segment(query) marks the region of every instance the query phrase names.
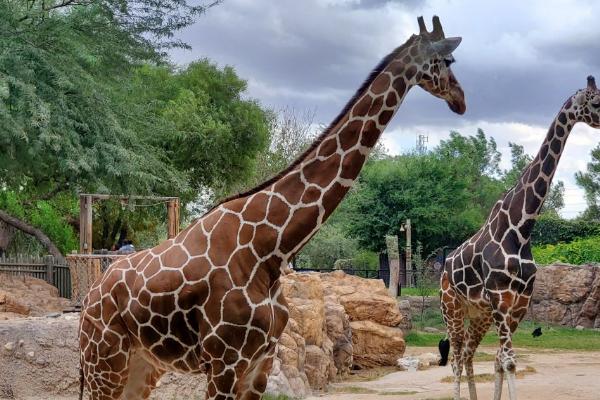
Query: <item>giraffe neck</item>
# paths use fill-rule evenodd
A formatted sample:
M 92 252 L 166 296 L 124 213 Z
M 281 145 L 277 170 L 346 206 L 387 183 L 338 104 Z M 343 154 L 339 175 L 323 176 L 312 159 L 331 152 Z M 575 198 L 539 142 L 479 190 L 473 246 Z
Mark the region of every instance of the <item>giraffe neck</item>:
M 419 67 L 420 57 L 415 45 L 409 47 L 410 41 L 405 45 L 395 50 L 380 64 L 332 124 L 300 158 L 267 189 L 277 197 L 279 206 L 269 205 L 267 218 L 276 217 L 283 213 L 289 218 L 281 235 L 280 248 L 283 257 L 288 258 L 297 252 L 315 233 L 340 203 L 356 179 L 369 154 L 411 87 L 415 85 L 422 73 Z
M 522 174 L 518 182 L 506 195 L 503 202 L 503 208 L 507 208 L 513 225 L 517 225 L 524 240 L 528 240 L 535 221 L 549 192 L 551 183 L 570 132 L 577 121 L 574 112 L 572 99 L 569 99 L 563 106 L 551 125 L 538 153 Z

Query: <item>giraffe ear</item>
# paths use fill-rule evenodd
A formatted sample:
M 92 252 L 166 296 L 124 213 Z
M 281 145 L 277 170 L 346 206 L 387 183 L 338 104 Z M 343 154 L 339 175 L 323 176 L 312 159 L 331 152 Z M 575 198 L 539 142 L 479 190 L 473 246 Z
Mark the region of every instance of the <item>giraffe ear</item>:
M 431 43 L 430 45 L 433 52 L 441 56 L 447 56 L 451 54 L 458 46 L 461 43 L 462 39 L 461 37 L 451 37 L 447 38 Z

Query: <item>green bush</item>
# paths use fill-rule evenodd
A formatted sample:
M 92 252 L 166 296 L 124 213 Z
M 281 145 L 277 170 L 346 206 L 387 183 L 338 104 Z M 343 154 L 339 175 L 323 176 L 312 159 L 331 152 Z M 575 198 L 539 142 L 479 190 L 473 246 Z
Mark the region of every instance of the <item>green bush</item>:
M 356 269 L 367 270 L 379 270 L 379 258 L 376 252 L 365 250 L 361 250 L 356 254 L 352 260 L 353 267 Z
M 532 232 L 532 243 L 535 245 L 541 245 L 572 242 L 574 239 L 596 236 L 600 236 L 600 222 L 594 221 L 577 219 L 573 220 L 566 220 L 557 215 L 550 213 L 544 213 L 538 218 Z
M 584 239 L 577 239 L 569 243 L 548 244 L 543 246 L 533 246 L 532 251 L 536 263 L 543 265 L 547 265 L 557 261 L 578 265 L 588 263 L 595 263 L 600 262 L 600 236 L 596 236 Z

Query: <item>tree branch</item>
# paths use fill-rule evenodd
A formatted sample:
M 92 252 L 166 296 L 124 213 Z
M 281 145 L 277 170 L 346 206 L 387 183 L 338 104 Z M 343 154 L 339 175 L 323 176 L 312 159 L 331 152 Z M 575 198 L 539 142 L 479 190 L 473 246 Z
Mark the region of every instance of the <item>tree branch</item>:
M 15 217 L 10 215 L 3 210 L 0 210 L 0 219 L 6 223 L 23 232 L 34 237 L 47 249 L 49 253 L 55 257 L 55 259 L 61 262 L 64 262 L 64 257 L 60 251 L 54 243 L 50 239 L 47 235 L 40 230 L 25 222 Z

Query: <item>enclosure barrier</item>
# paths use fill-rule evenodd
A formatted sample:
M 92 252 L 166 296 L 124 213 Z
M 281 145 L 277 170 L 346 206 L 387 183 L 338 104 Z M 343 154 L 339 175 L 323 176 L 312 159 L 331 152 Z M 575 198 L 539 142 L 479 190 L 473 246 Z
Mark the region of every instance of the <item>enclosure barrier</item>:
M 76 307 L 80 307 L 85 296 L 93 284 L 114 261 L 126 256 L 121 254 L 72 254 L 67 256 L 67 262 L 71 278 L 71 292 L 70 297 L 72 301 L 72 305 Z
M 71 298 L 71 278 L 68 265 L 55 259 L 52 255 L 42 257 L 36 256 L 28 256 L 18 255 L 20 256 L 8 257 L 4 256 L 0 257 L 0 273 L 4 273 L 15 276 L 30 276 L 44 280 L 57 288 L 61 297 L 67 298 Z

